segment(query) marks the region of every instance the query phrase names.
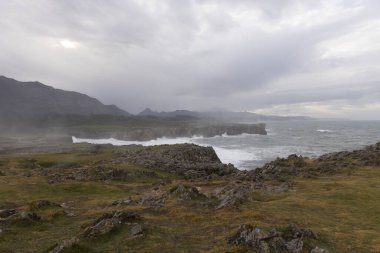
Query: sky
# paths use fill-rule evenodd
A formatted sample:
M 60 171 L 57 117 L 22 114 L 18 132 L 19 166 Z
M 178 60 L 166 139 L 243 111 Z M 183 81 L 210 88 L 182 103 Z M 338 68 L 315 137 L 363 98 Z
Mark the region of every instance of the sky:
M 191 0 L 106 0 L 67 0 L 63 1 L 39 0 L 0 1 L 0 75 L 23 81 L 38 81 L 56 88 L 81 92 L 97 98 L 105 104 L 114 104 L 131 113 L 136 113 L 148 107 L 158 111 L 179 109 L 248 111 L 276 115 L 303 115 L 326 118 L 380 119 L 380 1 L 376 0 L 297 0 Z

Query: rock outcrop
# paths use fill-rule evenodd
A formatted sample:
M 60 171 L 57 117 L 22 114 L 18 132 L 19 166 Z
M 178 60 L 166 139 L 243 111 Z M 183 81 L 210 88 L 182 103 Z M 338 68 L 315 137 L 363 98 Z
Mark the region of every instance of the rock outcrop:
M 313 248 L 315 249 L 312 249 L 310 253 L 329 253 L 329 251 L 325 249 L 317 247 Z
M 345 169 L 361 167 L 362 166 L 380 166 L 380 143 L 368 146 L 359 150 L 338 152 L 326 154 L 312 160 L 295 154 L 291 155 L 286 158 L 280 158 L 268 163 L 261 167 L 251 171 L 240 173 L 240 178 L 242 179 L 260 182 L 270 180 L 286 181 L 297 176 L 305 176 L 329 174 L 333 174 Z
M 236 233 L 228 239 L 228 244 L 239 245 L 244 245 L 252 249 L 256 252 L 262 253 L 279 252 L 299 253 L 302 251 L 304 244 L 303 239 L 306 238 L 313 239 L 317 239 L 316 235 L 309 229 L 300 229 L 297 225 L 293 224 L 289 224 L 286 228 L 282 229 L 273 229 L 266 234 L 262 229 L 255 227 L 251 225 L 244 224 L 241 225 Z
M 94 238 L 107 233 L 111 231 L 120 225 L 127 224 L 141 220 L 141 217 L 137 213 L 124 211 L 112 211 L 114 212 L 106 213 L 96 219 L 90 226 L 86 228 L 84 232 L 84 236 L 87 238 Z
M 225 186 L 216 193 L 216 196 L 219 202 L 216 208 L 217 209 L 223 208 L 226 207 L 237 207 L 239 203 L 241 203 L 245 198 L 247 194 L 253 190 L 253 185 L 247 182 L 235 181 Z
M 190 200 L 194 200 L 207 199 L 207 198 L 204 194 L 200 193 L 198 189 L 194 187 L 186 185 L 181 184 L 177 186 L 176 186 L 171 189 L 170 188 L 169 194 L 170 196 L 174 196 L 179 200 L 186 200 L 184 201 Z
M 134 203 L 136 203 L 131 199 L 121 199 L 119 200 L 114 200 L 111 205 L 114 206 L 119 206 L 130 205 Z
M 75 244 L 79 242 L 79 239 L 76 237 L 75 237 L 71 239 L 64 240 L 57 244 L 58 245 L 51 250 L 47 253 L 59 253 L 63 252 L 68 249 L 69 249 Z
M 182 176 L 187 179 L 196 178 L 204 178 L 210 175 L 225 176 L 231 175 L 240 171 L 231 164 L 226 165 L 221 162 L 212 147 L 203 147 L 192 144 L 179 144 L 177 145 L 164 145 L 148 147 L 143 147 L 137 146 L 133 149 L 129 149 L 114 151 L 121 156 L 121 159 L 125 162 L 144 166 L 148 168 L 152 168 L 159 169 L 175 173 Z
M 139 236 L 143 235 L 143 230 L 140 224 L 135 224 L 131 229 L 130 231 L 132 236 Z

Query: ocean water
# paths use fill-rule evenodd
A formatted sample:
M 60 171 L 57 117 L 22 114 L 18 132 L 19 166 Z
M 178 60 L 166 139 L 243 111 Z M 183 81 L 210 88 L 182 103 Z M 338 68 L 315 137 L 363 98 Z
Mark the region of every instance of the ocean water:
M 204 146 L 212 146 L 215 150 L 222 162 L 234 164 L 238 169 L 255 169 L 278 157 L 286 157 L 291 154 L 296 154 L 311 157 L 316 157 L 325 153 L 346 150 L 358 149 L 363 147 L 380 141 L 380 121 L 282 121 L 280 122 L 267 122 L 267 127 L 268 135 L 260 135 L 244 134 L 236 136 L 229 136 L 225 135 L 208 138 L 204 138 L 201 136 L 195 136 L 191 138 L 177 138 L 173 139 L 163 138 L 144 142 L 132 141 L 124 141 L 113 139 L 82 139 L 73 137 L 73 142 L 76 143 L 84 142 L 98 144 L 102 144 L 109 143 L 115 145 L 119 145 L 140 144 L 146 146 L 165 144 L 186 143 L 193 143 Z

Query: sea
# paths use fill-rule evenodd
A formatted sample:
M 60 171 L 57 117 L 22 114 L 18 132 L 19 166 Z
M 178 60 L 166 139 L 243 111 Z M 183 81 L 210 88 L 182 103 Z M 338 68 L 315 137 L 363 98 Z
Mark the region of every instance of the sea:
M 195 136 L 187 138 L 161 138 L 149 141 L 126 141 L 114 139 L 84 139 L 73 136 L 72 138 L 74 143 L 83 143 L 123 145 L 140 144 L 144 146 L 148 146 L 165 144 L 192 143 L 204 146 L 212 146 L 222 162 L 232 164 L 239 169 L 244 170 L 251 170 L 262 166 L 266 163 L 280 157 L 286 157 L 292 154 L 301 155 L 305 157 L 317 157 L 323 154 L 338 151 L 359 149 L 371 144 L 380 143 L 380 121 L 331 121 L 314 120 L 310 121 L 278 121 L 266 122 L 267 135 L 243 134 L 234 136 L 224 135 L 207 138 L 200 136 Z

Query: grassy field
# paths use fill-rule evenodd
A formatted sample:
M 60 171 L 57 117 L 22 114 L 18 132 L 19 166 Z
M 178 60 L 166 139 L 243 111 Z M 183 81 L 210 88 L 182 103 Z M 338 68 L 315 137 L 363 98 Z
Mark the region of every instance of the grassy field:
M 180 184 L 195 186 L 212 201 L 211 193 L 229 182 L 229 178 L 219 177 L 212 180 L 197 180 L 185 181 L 174 174 L 157 170 L 158 176 L 134 177 L 117 180 L 66 180 L 52 183 L 49 178 L 38 172 L 44 170 L 55 170 L 59 173 L 84 167 L 89 168 L 97 165 L 110 163 L 115 168 L 131 171 L 150 171 L 150 169 L 129 164 L 115 163 L 117 155 L 105 149 L 95 153 L 79 149 L 73 152 L 26 155 L 4 155 L 0 157 L 0 209 L 9 208 L 34 212 L 42 218 L 39 222 L 27 222 L 23 220 L 17 220 L 9 224 L 0 224 L 0 252 L 47 252 L 62 240 L 82 235 L 84 229 L 97 217 L 106 212 L 117 210 L 135 211 L 141 215 L 144 235 L 140 237 L 131 237 L 129 225 L 120 226 L 108 233 L 95 239 L 81 239 L 79 243 L 65 252 L 249 252 L 247 248 L 227 245 L 227 238 L 233 234 L 241 224 L 250 224 L 268 230 L 283 227 L 290 223 L 312 229 L 318 236 L 318 241 L 305 241 L 304 252 L 308 252 L 317 245 L 327 249 L 331 252 L 380 252 L 380 167 L 364 167 L 347 170 L 334 175 L 305 178 L 295 178 L 290 189 L 286 191 L 276 191 L 276 182 L 269 182 L 272 188 L 259 189 L 251 192 L 243 203 L 237 207 L 230 207 L 216 210 L 214 206 L 204 206 L 201 199 L 181 200 L 171 195 L 160 209 L 138 204 L 122 206 L 110 206 L 113 200 L 130 198 L 136 200 L 147 195 L 158 195 Z M 33 202 L 39 200 L 48 200 L 60 204 L 65 203 L 65 208 L 55 206 L 40 208 L 33 207 Z

